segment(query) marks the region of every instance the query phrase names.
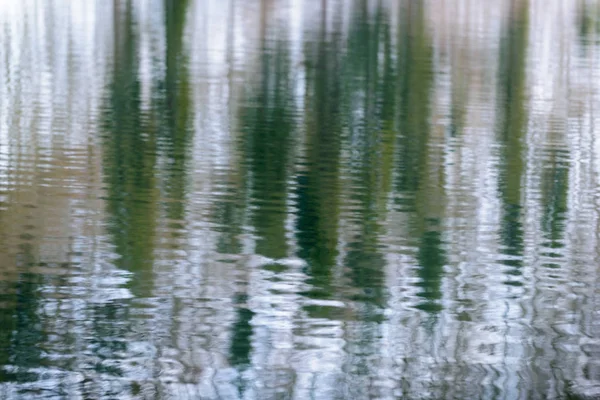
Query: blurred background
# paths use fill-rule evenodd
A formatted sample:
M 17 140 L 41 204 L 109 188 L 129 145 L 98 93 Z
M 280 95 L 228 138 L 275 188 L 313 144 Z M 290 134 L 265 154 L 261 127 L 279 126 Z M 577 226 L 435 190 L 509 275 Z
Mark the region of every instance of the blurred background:
M 526 399 L 593 398 L 600 395 L 600 123 L 595 111 L 600 99 L 600 1 L 492 0 L 0 0 L 0 397 L 15 399 L 105 398 L 134 399 Z

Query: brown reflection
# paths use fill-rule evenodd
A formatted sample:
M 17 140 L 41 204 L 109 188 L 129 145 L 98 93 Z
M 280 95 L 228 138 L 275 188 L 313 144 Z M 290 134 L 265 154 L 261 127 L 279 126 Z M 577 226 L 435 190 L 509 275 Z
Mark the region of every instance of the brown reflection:
M 0 64 L 0 91 L 2 99 L 0 105 L 0 221 L 0 397 L 13 398 L 17 395 L 6 392 L 5 387 L 21 385 L 20 395 L 26 397 L 37 396 L 41 385 L 48 384 L 48 377 L 41 371 L 55 355 L 65 356 L 55 366 L 68 371 L 76 364 L 66 354 L 76 349 L 63 350 L 72 337 L 60 329 L 74 323 L 70 308 L 78 295 L 72 288 L 69 281 L 85 274 L 94 275 L 87 270 L 94 258 L 90 250 L 100 239 L 101 231 L 98 227 L 102 205 L 100 199 L 100 153 L 88 136 L 88 130 L 96 124 L 97 118 L 89 103 L 99 100 L 97 91 L 102 84 L 103 68 L 73 56 L 82 48 L 65 46 L 84 29 L 72 20 L 61 24 L 52 19 L 52 5 L 41 4 L 36 9 L 37 17 L 48 20 L 46 27 L 58 37 L 36 36 L 35 16 L 25 6 L 2 10 L 1 26 L 6 35 L 0 39 L 0 52 L 5 56 Z M 99 55 L 106 49 L 99 43 L 95 49 Z M 89 79 L 89 73 L 96 74 L 96 79 Z

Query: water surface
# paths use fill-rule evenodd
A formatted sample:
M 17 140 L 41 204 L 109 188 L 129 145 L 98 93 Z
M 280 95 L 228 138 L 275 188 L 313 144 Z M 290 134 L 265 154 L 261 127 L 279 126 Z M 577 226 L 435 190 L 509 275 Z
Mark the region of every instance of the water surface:
M 595 111 L 600 101 L 600 4 L 596 1 L 482 0 L 112 0 L 0 0 L 0 398 L 21 399 L 547 399 L 600 397 L 600 120 Z

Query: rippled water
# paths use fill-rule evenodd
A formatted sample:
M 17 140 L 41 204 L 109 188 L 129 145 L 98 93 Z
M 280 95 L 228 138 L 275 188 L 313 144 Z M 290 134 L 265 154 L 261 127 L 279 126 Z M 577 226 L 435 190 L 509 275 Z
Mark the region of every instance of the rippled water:
M 600 140 L 600 117 L 600 3 L 596 1 L 499 0 L 111 0 L 0 0 L 0 398 L 21 399 L 511 399 L 600 398 Z

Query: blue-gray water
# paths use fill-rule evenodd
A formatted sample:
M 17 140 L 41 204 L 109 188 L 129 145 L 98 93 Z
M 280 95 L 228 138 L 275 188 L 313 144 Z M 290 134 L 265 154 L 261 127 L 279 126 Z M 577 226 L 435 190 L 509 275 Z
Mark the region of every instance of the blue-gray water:
M 600 1 L 488 0 L 0 0 L 0 399 L 600 399 L 600 114 Z

